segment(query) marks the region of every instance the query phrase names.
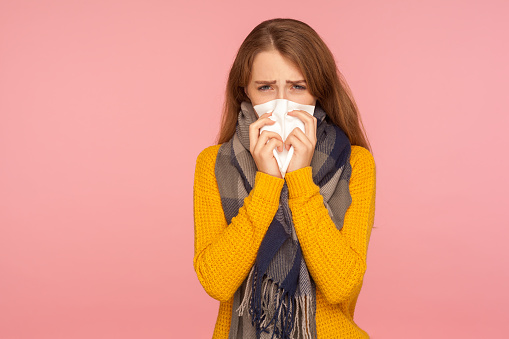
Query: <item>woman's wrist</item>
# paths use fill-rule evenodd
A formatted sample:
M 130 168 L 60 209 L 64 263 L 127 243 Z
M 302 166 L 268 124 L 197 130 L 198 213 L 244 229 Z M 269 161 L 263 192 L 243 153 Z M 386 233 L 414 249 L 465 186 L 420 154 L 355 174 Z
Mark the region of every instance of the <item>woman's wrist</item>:
M 308 166 L 286 173 L 285 179 L 288 186 L 289 194 L 289 199 L 292 199 L 306 196 L 310 196 L 314 194 L 318 191 L 319 193 L 319 188 L 314 182 L 312 176 L 312 166 Z
M 259 171 L 257 171 L 255 177 L 255 184 L 253 188 L 254 191 L 253 196 L 261 196 L 269 202 L 278 203 L 281 191 L 285 181 L 283 178 L 279 178 L 275 176 Z

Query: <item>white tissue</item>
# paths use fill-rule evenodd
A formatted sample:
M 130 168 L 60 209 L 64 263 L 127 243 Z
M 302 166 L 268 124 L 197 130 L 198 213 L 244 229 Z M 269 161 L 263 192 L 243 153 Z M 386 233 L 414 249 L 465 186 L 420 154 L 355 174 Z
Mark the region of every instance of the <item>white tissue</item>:
M 259 116 L 268 112 L 273 112 L 269 118 L 277 123 L 270 125 L 265 125 L 260 130 L 260 134 L 265 130 L 278 133 L 284 141 L 294 128 L 299 127 L 304 133 L 305 131 L 304 123 L 296 117 L 288 116 L 287 113 L 293 110 L 304 110 L 313 116 L 315 107 L 314 105 L 304 105 L 284 99 L 277 99 L 262 104 L 253 106 L 254 109 Z M 293 144 L 288 151 L 284 147 L 282 152 L 278 152 L 277 147 L 272 151 L 275 157 L 283 179 L 285 175 L 294 152 Z

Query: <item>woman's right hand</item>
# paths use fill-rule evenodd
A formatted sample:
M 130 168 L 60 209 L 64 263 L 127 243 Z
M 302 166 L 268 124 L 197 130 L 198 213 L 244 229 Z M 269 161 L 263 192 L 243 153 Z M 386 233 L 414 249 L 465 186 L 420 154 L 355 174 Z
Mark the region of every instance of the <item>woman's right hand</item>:
M 260 134 L 260 129 L 264 126 L 276 123 L 268 117 L 273 113 L 269 112 L 262 115 L 253 123 L 249 127 L 250 149 L 251 154 L 253 157 L 257 167 L 258 171 L 280 178 L 282 178 L 277 162 L 273 154 L 274 148 L 278 147 L 279 152 L 283 152 L 283 141 L 281 136 L 275 132 L 265 130 Z

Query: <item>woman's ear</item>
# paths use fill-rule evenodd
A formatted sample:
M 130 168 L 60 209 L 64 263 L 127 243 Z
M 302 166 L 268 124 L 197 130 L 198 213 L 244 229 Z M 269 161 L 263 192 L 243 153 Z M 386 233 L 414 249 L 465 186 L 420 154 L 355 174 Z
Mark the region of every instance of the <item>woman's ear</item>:
M 249 99 L 251 101 L 250 97 L 247 90 L 247 87 L 243 87 L 243 89 L 246 95 Z

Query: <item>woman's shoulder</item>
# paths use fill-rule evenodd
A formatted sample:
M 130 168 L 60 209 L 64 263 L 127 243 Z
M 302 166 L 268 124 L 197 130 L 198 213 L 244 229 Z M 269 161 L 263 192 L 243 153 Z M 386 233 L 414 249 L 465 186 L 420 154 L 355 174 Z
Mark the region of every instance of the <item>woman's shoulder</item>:
M 195 189 L 209 189 L 211 184 L 212 186 L 215 181 L 215 164 L 217 155 L 221 144 L 209 146 L 202 150 L 199 154 L 196 161 L 195 170 L 195 181 L 194 185 Z
M 199 166 L 205 166 L 208 164 L 215 164 L 216 157 L 220 147 L 223 144 L 220 144 L 216 145 L 208 146 L 199 153 L 196 161 L 196 165 Z
M 355 145 L 351 145 L 351 152 L 350 161 L 352 168 L 360 169 L 364 169 L 370 171 L 375 171 L 375 162 L 373 156 L 369 150 L 361 146 Z
M 218 145 L 213 145 L 209 146 L 204 149 L 199 153 L 198 158 L 203 157 L 214 156 L 214 158 L 217 154 L 219 149 L 222 144 L 216 144 Z

